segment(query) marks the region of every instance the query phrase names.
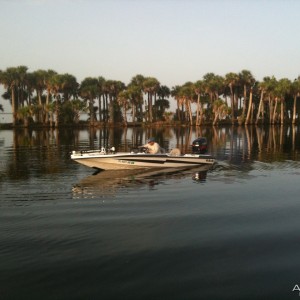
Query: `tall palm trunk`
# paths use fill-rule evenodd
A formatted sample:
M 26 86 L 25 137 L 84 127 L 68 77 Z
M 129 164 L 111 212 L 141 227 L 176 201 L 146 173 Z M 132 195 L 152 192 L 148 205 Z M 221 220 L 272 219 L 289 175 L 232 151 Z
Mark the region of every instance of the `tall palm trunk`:
M 247 102 L 247 87 L 248 86 L 244 85 L 244 98 L 243 107 L 242 116 L 245 116 L 246 112 Z
M 192 115 L 191 102 L 192 101 L 188 100 L 186 102 L 186 108 L 189 115 L 189 119 L 191 127 L 193 124 Z
M 104 101 L 103 105 L 104 104 L 103 108 L 104 112 L 103 120 L 106 121 L 108 120 L 108 96 L 106 93 L 104 96 Z
M 133 102 L 132 107 L 132 122 L 135 123 L 136 121 L 136 108 L 137 108 L 135 104 Z
M 175 99 L 177 100 L 177 111 L 178 121 L 181 122 L 181 118 L 180 107 L 180 100 L 179 99 Z
M 37 92 L 38 103 L 38 107 L 37 118 L 39 123 L 42 123 L 43 121 L 43 114 L 42 101 L 41 94 L 40 90 L 35 91 Z
M 275 104 L 274 108 L 273 117 L 272 123 L 275 124 L 277 115 L 276 113 L 278 104 L 278 98 L 275 98 Z
M 126 115 L 127 107 L 125 103 L 123 107 L 124 121 L 124 125 L 127 126 L 127 113 Z
M 295 124 L 296 122 L 296 107 L 297 95 L 294 95 L 293 110 L 293 114 L 292 123 Z
M 219 118 L 219 116 L 218 112 L 216 112 L 214 118 L 213 122 L 213 126 L 215 126 L 216 125 Z
M 101 114 L 102 108 L 101 97 L 100 95 L 98 99 L 99 113 L 98 111 L 99 117 L 99 122 L 103 121 L 102 120 L 102 112 Z
M 152 106 L 152 113 L 153 121 L 155 122 L 157 119 L 157 95 L 158 94 L 154 93 L 154 111 L 153 108 L 153 103 Z
M 45 117 L 45 122 L 48 126 L 49 118 L 49 104 L 50 96 L 50 92 L 49 90 L 47 91 L 46 102 Z
M 199 125 L 202 125 L 203 123 L 203 115 L 204 117 L 203 106 L 201 102 L 200 105 L 200 114 Z
M 58 128 L 59 124 L 59 113 L 60 115 L 59 110 L 59 103 L 58 99 L 56 99 L 55 110 L 56 117 L 55 120 L 55 128 Z
M 269 121 L 271 125 L 273 121 L 273 102 L 270 96 L 269 98 Z
M 263 109 L 263 104 L 264 90 L 262 90 L 261 93 L 259 105 L 257 114 L 256 121 L 255 123 L 258 124 L 260 115 L 261 115 L 263 111 L 262 107 Z
M 149 117 L 149 121 L 151 124 L 153 120 L 153 116 L 152 101 L 152 93 L 149 92 L 148 95 L 148 107 Z
M 90 119 L 90 126 L 93 126 L 94 124 L 94 110 L 93 99 L 89 99 L 89 103 Z
M 143 119 L 143 105 L 141 101 L 138 105 L 138 121 L 142 121 Z
M 11 89 L 11 95 L 12 105 L 13 121 L 13 125 L 14 127 L 17 123 L 17 108 L 16 101 L 15 92 L 14 85 Z
M 199 93 L 197 99 L 197 103 L 196 118 L 196 126 L 199 126 L 200 121 L 199 123 L 200 107 L 200 95 Z
M 252 109 L 253 103 L 252 98 L 253 100 L 253 91 L 251 87 L 250 91 L 249 102 L 248 106 L 248 110 L 246 119 L 245 123 L 246 125 L 249 124 L 251 116 Z
M 110 96 L 109 107 L 109 123 L 112 124 L 113 124 L 115 120 L 113 119 L 115 119 L 114 116 L 114 100 L 112 96 Z
M 281 101 L 281 123 L 283 126 L 284 122 L 284 98 L 282 98 Z
M 234 123 L 234 119 L 235 115 L 234 113 L 235 111 L 234 98 L 234 94 L 232 84 L 230 84 L 229 87 L 230 87 L 230 91 L 231 95 L 230 94 L 231 102 L 231 109 L 232 109 L 231 113 L 232 123 Z

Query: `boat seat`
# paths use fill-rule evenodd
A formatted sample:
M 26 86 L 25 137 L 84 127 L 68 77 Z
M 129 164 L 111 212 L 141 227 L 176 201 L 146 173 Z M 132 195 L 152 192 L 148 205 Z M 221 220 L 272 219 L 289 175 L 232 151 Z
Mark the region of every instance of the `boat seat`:
M 181 154 L 181 152 L 179 148 L 175 148 L 171 149 L 171 150 L 169 154 L 172 156 L 180 156 Z

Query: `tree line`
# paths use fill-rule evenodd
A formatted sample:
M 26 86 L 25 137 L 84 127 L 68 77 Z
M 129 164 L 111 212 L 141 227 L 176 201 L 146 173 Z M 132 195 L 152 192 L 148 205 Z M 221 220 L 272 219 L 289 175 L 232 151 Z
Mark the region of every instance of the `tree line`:
M 1 98 L 10 102 L 12 108 L 13 126 L 21 125 L 26 127 L 32 124 L 37 124 L 43 126 L 57 127 L 61 125 L 78 125 L 80 121 L 80 113 L 88 114 L 88 125 L 95 126 L 102 124 L 114 124 L 119 123 L 126 126 L 128 122 L 127 115 L 131 114 L 131 123 L 145 123 L 170 122 L 189 125 L 217 124 L 221 122 L 245 124 L 274 124 L 295 123 L 299 121 L 298 114 L 299 108 L 297 104 L 300 96 L 300 76 L 293 80 L 286 78 L 264 77 L 262 81 L 257 81 L 249 70 L 243 70 L 238 73 L 229 72 L 224 77 L 213 73 L 206 73 L 201 80 L 194 82 L 187 82 L 182 85 L 177 85 L 171 88 L 161 84 L 156 78 L 144 76 L 139 74 L 133 77 L 128 85 L 118 80 L 108 80 L 101 76 L 97 77 L 87 77 L 79 83 L 75 76 L 67 73 L 60 74 L 53 70 L 38 70 L 30 73 L 25 65 L 0 70 L 0 83 L 6 89 Z M 170 101 L 176 101 L 176 112 L 167 111 L 170 107 Z M 4 106 L 0 104 L 0 111 Z

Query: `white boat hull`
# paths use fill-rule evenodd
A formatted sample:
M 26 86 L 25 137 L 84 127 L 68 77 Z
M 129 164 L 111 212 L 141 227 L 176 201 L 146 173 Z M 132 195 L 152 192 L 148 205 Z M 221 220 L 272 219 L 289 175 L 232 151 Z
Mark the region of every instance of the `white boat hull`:
M 180 168 L 193 167 L 203 165 L 211 165 L 215 163 L 215 159 L 211 155 L 195 154 L 187 154 L 179 156 L 174 156 L 167 154 L 157 154 L 135 153 L 128 153 L 128 152 L 112 154 L 107 154 L 100 151 L 93 151 L 79 152 L 73 151 L 71 157 L 72 160 L 89 167 L 105 170 L 137 169 L 142 168 Z

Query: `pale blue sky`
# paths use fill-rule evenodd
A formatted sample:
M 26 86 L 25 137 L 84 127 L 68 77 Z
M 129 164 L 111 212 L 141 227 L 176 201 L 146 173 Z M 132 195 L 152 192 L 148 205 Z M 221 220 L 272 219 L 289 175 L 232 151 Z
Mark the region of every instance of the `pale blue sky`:
M 28 66 L 30 72 L 39 69 L 53 69 L 60 73 L 69 73 L 75 76 L 79 82 L 87 76 L 102 76 L 108 79 L 122 80 L 126 85 L 137 74 L 156 77 L 161 83 L 170 87 L 201 79 L 205 73 L 212 72 L 222 76 L 230 72 L 239 72 L 243 69 L 249 69 L 259 81 L 265 76 L 273 75 L 278 79 L 286 77 L 292 80 L 300 74 L 300 1 L 295 0 L 173 0 L 8 0 L 0 0 L 0 69 L 21 65 Z

